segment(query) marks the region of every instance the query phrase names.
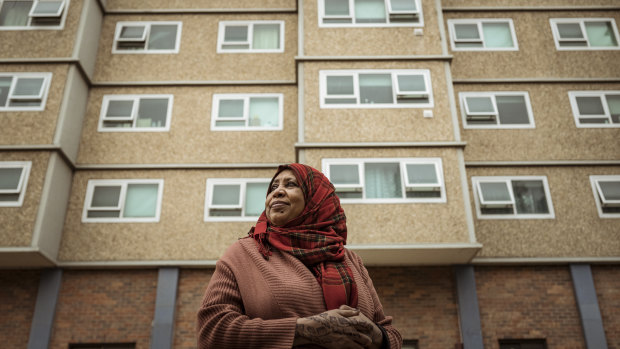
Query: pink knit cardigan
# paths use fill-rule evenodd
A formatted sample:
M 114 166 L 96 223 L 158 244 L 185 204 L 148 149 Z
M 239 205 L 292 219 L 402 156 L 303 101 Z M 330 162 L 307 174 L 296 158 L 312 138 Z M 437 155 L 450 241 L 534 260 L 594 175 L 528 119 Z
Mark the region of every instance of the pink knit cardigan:
M 228 248 L 216 265 L 216 269 L 208 285 L 201 307 L 198 312 L 198 349 L 211 348 L 291 348 L 293 343 L 297 318 L 311 316 L 326 311 L 322 290 L 310 270 L 295 257 L 274 249 L 268 261 L 258 252 L 253 239 L 245 238 L 238 241 Z M 345 259 L 351 268 L 358 287 L 358 307 L 363 314 L 385 329 L 392 349 L 401 348 L 401 334 L 391 325 L 392 317 L 386 317 L 371 280 L 360 258 L 347 249 Z

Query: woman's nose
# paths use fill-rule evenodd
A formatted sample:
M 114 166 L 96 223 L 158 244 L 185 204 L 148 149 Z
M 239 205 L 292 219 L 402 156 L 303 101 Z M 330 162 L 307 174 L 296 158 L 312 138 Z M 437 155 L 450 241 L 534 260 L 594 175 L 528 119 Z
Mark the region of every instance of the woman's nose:
M 283 196 L 285 192 L 283 188 L 281 187 L 277 187 L 274 191 L 274 192 L 273 196 L 275 197 L 279 197 Z

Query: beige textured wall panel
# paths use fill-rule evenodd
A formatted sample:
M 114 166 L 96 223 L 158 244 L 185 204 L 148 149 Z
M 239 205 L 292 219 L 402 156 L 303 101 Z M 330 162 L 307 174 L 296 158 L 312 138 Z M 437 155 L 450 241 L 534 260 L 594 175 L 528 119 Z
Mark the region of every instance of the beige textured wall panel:
M 471 176 L 547 176 L 551 198 L 555 213 L 555 219 L 476 219 L 474 214 L 476 238 L 484 247 L 477 257 L 617 257 L 620 253 L 620 240 L 618 236 L 620 220 L 608 218 L 603 219 L 598 216 L 596 205 L 589 178 L 590 175 L 620 175 L 620 167 L 584 167 L 490 168 L 467 168 L 473 209 L 475 207 L 471 190 Z
M 80 171 L 75 174 L 59 256 L 59 261 L 173 260 L 213 260 L 218 258 L 226 248 L 240 237 L 244 237 L 255 222 L 204 222 L 204 213 L 206 182 L 207 178 L 271 178 L 275 172 L 276 168 L 260 170 L 231 170 L 105 171 Z M 140 179 L 164 179 L 160 222 L 156 223 L 82 223 L 81 220 L 88 180 L 93 179 Z
M 296 9 L 296 0 L 261 0 L 257 1 L 235 0 L 143 0 L 105 0 L 105 6 L 107 10 L 129 10 L 162 9 L 254 9 L 258 8 L 262 9 Z
M 12 152 L 0 151 L 0 162 L 9 161 L 31 161 L 32 163 L 22 207 L 0 207 L 0 247 L 30 247 L 32 238 L 33 231 L 39 207 L 43 185 L 47 170 L 50 152 L 22 152 L 16 151 Z
M 586 3 L 582 0 L 547 0 L 543 1 L 537 0 L 521 0 L 517 1 L 511 0 L 475 0 L 471 1 L 455 0 L 442 0 L 442 4 L 443 8 L 458 7 L 458 8 L 481 7 L 539 7 L 562 6 L 573 6 L 577 7 L 592 6 L 617 6 L 618 4 L 616 0 L 590 0 Z
M 50 88 L 49 88 L 45 110 L 41 111 L 6 111 L 0 112 L 0 124 L 3 128 L 0 132 L 0 145 L 43 144 L 51 144 L 53 139 L 67 76 L 68 66 L 59 64 L 49 65 L 38 64 L 36 65 L 0 65 L 0 72 L 6 73 L 29 72 L 52 73 Z
M 430 243 L 469 243 L 469 237 L 466 222 L 457 156 L 457 150 L 445 148 L 436 148 L 396 149 L 389 149 L 309 149 L 305 151 L 305 162 L 309 165 L 321 170 L 321 161 L 325 158 L 382 158 L 405 157 L 438 157 L 442 159 L 443 172 L 447 199 L 446 203 L 371 204 L 342 204 L 347 217 L 348 237 L 348 244 L 384 244 L 398 243 L 407 244 Z
M 454 80 L 459 79 L 481 78 L 485 79 L 500 78 L 541 78 L 545 77 L 560 78 L 572 77 L 589 78 L 617 76 L 616 72 L 620 71 L 620 50 L 588 50 L 558 51 L 555 45 L 549 19 L 554 18 L 581 18 L 596 17 L 615 18 L 616 23 L 620 23 L 620 11 L 586 11 L 580 12 L 570 11 L 546 12 L 496 12 L 448 12 L 443 15 L 446 21 L 446 33 L 448 33 L 447 19 L 463 18 L 470 19 L 487 18 L 512 18 L 516 33 L 519 51 L 453 51 L 449 49 L 454 57 L 451 67 Z
M 577 128 L 571 107 L 568 91 L 620 90 L 620 84 L 615 83 L 551 84 L 509 84 L 503 83 L 481 85 L 465 84 L 455 84 L 457 111 L 461 125 L 461 135 L 466 142 L 465 155 L 466 161 L 530 161 L 553 160 L 620 160 L 620 128 Z M 463 129 L 464 122 L 458 92 L 477 92 L 475 91 L 487 92 L 510 91 L 528 91 L 531 104 L 535 128 L 525 129 Z
M 101 88 L 91 89 L 78 157 L 79 164 L 168 163 L 276 163 L 291 162 L 295 160 L 294 144 L 297 138 L 297 105 L 296 86 L 270 86 L 179 87 L 141 88 Z M 211 131 L 212 93 L 283 93 L 283 131 Z M 169 132 L 97 132 L 103 96 L 107 94 L 172 94 L 174 98 Z
M 454 140 L 453 124 L 449 106 L 449 101 L 444 67 L 444 63 L 433 61 L 414 62 L 340 62 L 318 63 L 304 63 L 305 137 L 305 142 L 369 142 L 390 141 L 395 142 L 432 141 L 450 141 Z M 429 69 L 430 73 L 434 106 L 430 108 L 403 108 L 365 109 L 361 108 L 341 109 L 320 109 L 319 70 L 337 70 L 341 69 Z M 423 110 L 432 110 L 434 116 L 430 118 L 423 118 Z
M 297 20 L 294 14 L 251 14 L 226 15 L 220 14 L 190 15 L 175 14 L 173 15 L 134 15 L 128 16 L 110 15 L 105 17 L 103 25 L 94 77 L 94 81 L 216 81 L 277 80 L 295 81 L 295 57 L 297 50 Z M 181 21 L 182 25 L 179 52 L 175 54 L 112 54 L 115 29 L 118 21 Z M 236 21 L 240 20 L 284 20 L 284 53 L 216 53 L 219 21 Z
M 75 43 L 76 33 L 83 5 L 83 0 L 70 0 L 66 15 L 64 28 L 59 30 L 4 30 L 0 31 L 0 58 L 23 58 L 72 57 L 73 49 Z
M 434 1 L 422 1 L 422 15 L 424 22 L 423 27 L 415 27 L 423 30 L 423 36 L 414 35 L 414 27 L 386 27 L 375 28 L 343 27 L 339 28 L 319 27 L 318 8 L 318 1 L 304 1 L 304 56 L 357 56 L 368 55 L 372 56 L 395 55 L 430 55 L 442 53 L 440 32 L 436 7 Z

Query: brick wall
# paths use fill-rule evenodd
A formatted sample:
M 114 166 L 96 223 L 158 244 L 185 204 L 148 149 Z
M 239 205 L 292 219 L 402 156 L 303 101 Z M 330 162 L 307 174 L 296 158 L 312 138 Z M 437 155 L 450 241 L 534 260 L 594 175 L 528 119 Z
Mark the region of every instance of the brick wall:
M 175 320 L 174 337 L 173 348 L 177 349 L 186 348 L 196 348 L 197 341 L 196 334 L 196 317 L 198 309 L 201 304 L 203 296 L 214 269 L 181 269 L 180 271 L 177 294 Z
M 148 270 L 64 270 L 62 283 L 57 306 L 55 321 L 50 348 L 67 349 L 70 343 L 121 343 L 132 342 L 136 343 L 136 349 L 147 349 L 150 345 L 151 325 L 154 315 L 158 272 L 153 268 Z
M 475 267 L 478 298 L 481 316 L 481 323 L 485 349 L 499 349 L 498 339 L 546 338 L 548 348 L 577 349 L 585 348 L 585 344 L 569 268 L 565 266 L 544 266 L 540 267 Z
M 620 349 L 620 266 L 593 266 L 591 267 L 599 305 L 607 341 L 608 349 Z
M 20 270 L 2 270 L 0 273 L 0 338 L 2 338 L 2 347 L 9 348 L 26 348 L 28 342 L 32 320 L 34 312 L 39 285 L 40 271 Z
M 400 332 L 404 339 L 419 339 L 419 348 L 454 348 L 455 343 L 460 343 L 460 336 L 458 322 L 458 314 L 456 300 L 456 291 L 452 269 L 448 267 L 427 267 L 377 268 L 373 267 L 368 269 L 386 314 L 394 318 L 393 323 Z

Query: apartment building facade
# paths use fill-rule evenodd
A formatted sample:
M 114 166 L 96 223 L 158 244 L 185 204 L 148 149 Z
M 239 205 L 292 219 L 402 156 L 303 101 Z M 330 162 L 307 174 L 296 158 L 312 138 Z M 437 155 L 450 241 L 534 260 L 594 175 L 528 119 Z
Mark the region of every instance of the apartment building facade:
M 302 162 L 321 170 L 333 181 L 347 216 L 349 235 L 348 246 L 363 258 L 387 313 L 404 336 L 404 348 L 619 348 L 620 338 L 620 75 L 620 5 L 612 0 L 583 3 L 572 1 L 343 0 L 179 1 L 61 0 L 0 1 L 0 271 L 0 333 L 9 348 L 195 348 L 195 315 L 218 258 L 233 241 L 245 235 L 261 213 L 266 185 L 280 163 Z

